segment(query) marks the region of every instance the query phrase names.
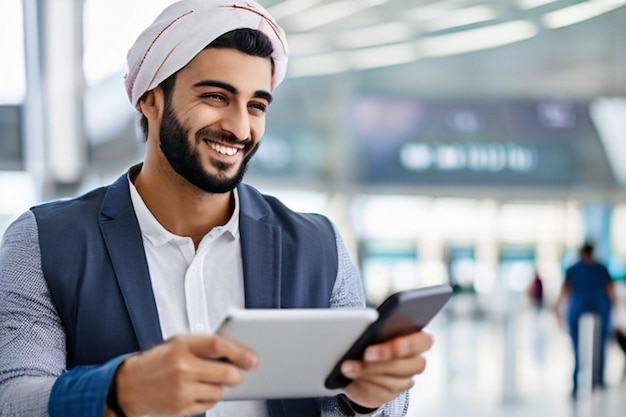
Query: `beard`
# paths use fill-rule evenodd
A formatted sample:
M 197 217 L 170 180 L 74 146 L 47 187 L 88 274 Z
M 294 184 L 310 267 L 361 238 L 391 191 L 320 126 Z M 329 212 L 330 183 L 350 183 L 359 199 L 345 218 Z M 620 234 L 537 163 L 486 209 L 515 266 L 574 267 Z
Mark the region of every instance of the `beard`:
M 160 148 L 173 169 L 177 173 L 187 181 L 204 192 L 211 193 L 225 193 L 231 191 L 242 181 L 247 169 L 250 160 L 257 150 L 259 143 L 253 145 L 251 141 L 247 141 L 245 146 L 240 152 L 247 153 L 235 175 L 229 177 L 225 173 L 230 165 L 219 161 L 212 163 L 218 174 L 212 175 L 204 169 L 199 152 L 188 139 L 189 129 L 183 127 L 177 118 L 167 100 L 160 129 Z M 207 140 L 228 144 L 241 144 L 240 140 L 231 134 L 206 127 L 199 130 L 195 136 L 196 142 Z

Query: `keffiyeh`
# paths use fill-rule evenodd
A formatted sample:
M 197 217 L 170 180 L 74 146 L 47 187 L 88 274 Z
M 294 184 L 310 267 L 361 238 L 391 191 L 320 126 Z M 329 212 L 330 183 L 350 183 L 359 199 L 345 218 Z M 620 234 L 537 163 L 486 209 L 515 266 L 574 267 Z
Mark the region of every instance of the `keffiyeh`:
M 182 68 L 210 43 L 221 35 L 235 29 L 248 28 L 260 30 L 270 38 L 274 49 L 272 56 L 274 67 L 272 89 L 281 83 L 286 73 L 288 53 L 286 40 L 284 32 L 264 8 L 252 0 L 183 0 L 168 6 L 155 20 L 151 25 L 142 32 L 127 54 L 128 71 L 125 77 L 126 90 L 132 105 L 139 110 L 137 103 L 144 93 L 156 87 L 171 75 Z

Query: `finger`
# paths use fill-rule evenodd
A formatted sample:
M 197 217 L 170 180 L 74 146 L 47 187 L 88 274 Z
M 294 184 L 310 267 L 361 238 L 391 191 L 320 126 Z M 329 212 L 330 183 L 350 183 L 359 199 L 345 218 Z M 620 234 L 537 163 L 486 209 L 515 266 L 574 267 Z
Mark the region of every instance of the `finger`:
M 412 377 L 425 371 L 427 363 L 426 358 L 422 355 L 417 355 L 408 358 L 404 358 L 387 361 L 370 362 L 352 361 L 345 361 L 342 365 L 341 370 L 344 375 L 352 380 L 369 379 L 381 376 L 388 376 L 396 378 Z
M 361 380 L 355 381 L 348 385 L 344 390 L 345 394 L 356 403 L 369 408 L 376 408 L 389 401 L 413 387 L 415 381 L 411 378 L 403 378 L 401 379 L 389 377 L 380 377 L 380 378 L 369 380 Z
M 243 369 L 249 370 L 258 368 L 258 357 L 251 349 L 231 339 L 216 335 L 189 335 L 188 346 L 192 353 L 201 358 L 219 358 L 231 363 Z
M 212 404 L 222 401 L 225 397 L 226 393 L 226 389 L 223 385 L 203 382 L 201 383 L 190 384 L 185 387 L 185 394 L 190 400 L 187 404 L 192 407 L 201 404 L 210 407 L 214 406 Z
M 434 337 L 428 332 L 418 331 L 407 335 L 397 337 L 386 342 L 370 346 L 365 350 L 363 360 L 367 362 L 380 361 L 386 361 L 398 358 L 408 357 L 423 353 L 429 350 L 434 343 Z
M 169 388 L 172 390 L 167 394 L 168 397 L 165 405 L 158 408 L 161 414 L 189 415 L 204 411 L 212 407 L 224 398 L 225 394 L 225 389 L 221 386 L 217 384 L 208 384 L 195 382 L 183 385 L 175 384 Z
M 229 386 L 235 386 L 240 384 L 243 380 L 243 370 L 234 364 L 221 360 L 194 358 L 188 362 L 189 367 L 189 371 L 195 381 L 206 384 L 221 384 Z
M 206 364 L 210 370 L 200 369 L 195 375 L 187 374 L 187 381 L 180 380 L 170 381 L 169 388 L 167 406 L 173 410 L 178 410 L 173 414 L 182 415 L 191 415 L 203 412 L 213 407 L 219 402 L 224 400 L 227 391 L 226 386 L 236 384 L 226 384 L 221 377 L 213 377 L 211 375 L 220 373 L 214 370 L 220 368 L 230 370 L 236 374 L 241 375 L 242 371 L 233 365 L 211 360 L 204 360 L 205 364 L 200 364 L 200 366 L 206 368 Z M 238 377 L 238 383 L 242 381 L 242 377 Z M 208 382 L 213 379 L 218 380 L 218 382 Z
M 425 371 L 427 364 L 426 358 L 422 355 L 418 355 L 413 357 L 393 360 L 394 361 L 382 362 L 367 362 L 362 364 L 359 378 L 365 378 L 371 375 L 371 376 L 375 377 L 383 375 L 397 378 L 412 377 L 422 373 Z
M 378 375 L 375 377 L 367 378 L 356 380 L 345 388 L 348 392 L 350 387 L 354 391 L 358 391 L 361 395 L 368 396 L 376 396 L 378 392 L 381 397 L 395 398 L 400 393 L 410 389 L 414 386 L 415 382 L 412 377 L 397 378 L 392 376 Z
M 180 410 L 180 412 L 176 415 L 192 416 L 191 415 L 203 414 L 207 411 L 213 408 L 217 405 L 219 401 L 206 401 L 198 400 L 188 405 L 184 408 Z

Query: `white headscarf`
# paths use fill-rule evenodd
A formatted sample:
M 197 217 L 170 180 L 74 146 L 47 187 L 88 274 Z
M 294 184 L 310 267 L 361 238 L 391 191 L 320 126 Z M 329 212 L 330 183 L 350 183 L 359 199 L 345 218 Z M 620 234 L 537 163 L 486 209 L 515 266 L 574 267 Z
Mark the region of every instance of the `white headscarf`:
M 288 53 L 285 34 L 268 12 L 261 6 L 252 0 L 182 0 L 167 7 L 155 20 L 151 25 L 142 32 L 127 54 L 128 71 L 125 77 L 126 91 L 133 106 L 138 109 L 138 101 L 144 93 L 156 87 L 163 81 L 186 65 L 210 43 L 222 35 L 235 29 L 248 28 L 259 30 L 270 38 L 274 50 L 272 56 L 274 67 L 272 78 L 272 90 L 281 83 L 285 76 L 287 67 Z

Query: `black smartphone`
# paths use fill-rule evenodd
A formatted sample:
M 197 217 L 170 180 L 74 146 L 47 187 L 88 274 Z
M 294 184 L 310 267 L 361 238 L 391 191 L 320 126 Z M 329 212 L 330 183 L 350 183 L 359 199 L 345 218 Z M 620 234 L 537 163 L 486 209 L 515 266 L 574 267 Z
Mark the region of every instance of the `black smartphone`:
M 391 295 L 377 308 L 378 314 L 377 320 L 370 325 L 365 330 L 337 363 L 325 381 L 326 388 L 331 389 L 343 388 L 352 381 L 343 375 L 340 370 L 342 362 L 348 359 L 361 359 L 366 348 L 370 345 L 383 342 L 399 336 L 420 330 L 426 326 L 436 314 L 440 311 L 450 298 L 452 293 L 452 288 L 448 285 L 439 285 L 417 288 L 398 292 Z

